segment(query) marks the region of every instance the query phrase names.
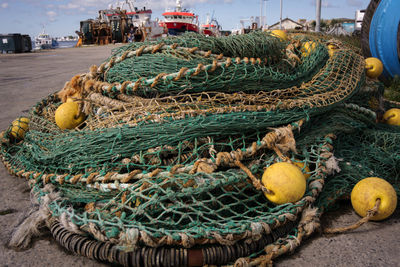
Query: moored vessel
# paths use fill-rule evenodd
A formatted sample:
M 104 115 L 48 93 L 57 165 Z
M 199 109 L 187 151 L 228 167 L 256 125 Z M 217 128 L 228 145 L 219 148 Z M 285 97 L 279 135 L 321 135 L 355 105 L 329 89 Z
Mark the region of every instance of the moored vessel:
M 39 34 L 35 39 L 35 49 L 50 49 L 55 48 L 58 46 L 58 42 L 52 38 L 51 37 L 49 34 L 45 33 L 45 30 L 43 29 L 42 33 Z
M 145 7 L 139 8 L 134 5 L 133 1 L 128 0 L 117 2 L 115 6 L 109 5 L 108 9 L 99 10 L 99 15 L 97 19 L 91 19 L 80 22 L 80 32 L 76 32 L 82 40 L 82 44 L 98 44 L 119 43 L 123 43 L 135 41 L 153 40 L 161 36 L 164 32 L 164 28 L 159 25 L 158 21 L 151 21 L 152 10 Z
M 171 11 L 167 10 L 166 12 L 162 14 L 165 18 L 163 22 L 160 23 L 160 25 L 168 29 L 168 34 L 173 35 L 177 35 L 181 34 L 185 32 L 194 32 L 198 33 L 199 31 L 198 20 L 198 16 L 192 12 L 186 9 L 182 8 L 182 0 L 177 0 L 175 9 Z
M 209 16 L 207 16 L 207 20 L 206 23 L 201 25 L 200 28 L 200 33 L 201 33 L 207 36 L 221 36 L 221 27 L 215 18 L 211 18 L 211 20 Z

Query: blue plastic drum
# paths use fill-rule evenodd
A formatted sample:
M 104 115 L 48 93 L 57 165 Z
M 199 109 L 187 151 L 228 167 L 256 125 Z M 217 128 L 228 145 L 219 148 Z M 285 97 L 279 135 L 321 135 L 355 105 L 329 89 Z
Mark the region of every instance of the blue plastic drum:
M 400 27 L 400 0 L 381 0 L 374 14 L 370 25 L 369 38 L 369 47 L 372 56 L 380 59 L 384 66 L 384 76 L 389 77 L 393 77 L 396 75 L 400 75 L 400 57 L 399 52 L 400 48 L 399 39 L 400 35 L 399 31 Z

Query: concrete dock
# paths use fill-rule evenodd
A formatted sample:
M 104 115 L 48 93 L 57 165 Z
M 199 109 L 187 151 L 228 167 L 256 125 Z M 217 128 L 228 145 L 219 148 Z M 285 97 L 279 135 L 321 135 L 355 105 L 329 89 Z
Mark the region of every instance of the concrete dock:
M 67 81 L 77 74 L 87 72 L 92 64 L 100 65 L 110 55 L 111 51 L 116 45 L 61 49 L 34 53 L 0 55 L 0 131 L 5 130 L 15 118 L 26 113 L 29 108 L 46 96 L 61 89 Z M 400 210 L 399 206 L 394 215 L 389 219 L 382 222 L 370 222 L 355 231 L 345 234 L 334 236 L 315 234 L 301 245 L 293 255 L 286 255 L 275 261 L 276 266 L 400 266 Z M 37 239 L 29 250 L 18 252 L 7 248 L 6 244 L 12 231 L 21 219 L 26 211 L 30 210 L 30 190 L 26 180 L 9 175 L 4 166 L 0 163 L 0 266 L 109 266 L 106 264 L 97 262 L 78 255 L 74 255 L 59 245 L 48 233 Z M 346 226 L 355 222 L 360 219 L 352 209 L 348 202 L 343 202 L 340 211 L 332 212 L 323 216 L 321 225 L 332 227 Z

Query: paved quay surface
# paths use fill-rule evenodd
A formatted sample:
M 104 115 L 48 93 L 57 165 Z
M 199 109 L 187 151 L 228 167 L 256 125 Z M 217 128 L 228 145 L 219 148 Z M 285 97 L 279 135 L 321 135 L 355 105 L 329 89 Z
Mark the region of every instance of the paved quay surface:
M 116 45 L 107 46 L 60 49 L 36 53 L 9 55 L 0 55 L 0 131 L 4 130 L 18 116 L 22 115 L 37 102 L 51 93 L 60 90 L 74 75 L 88 71 L 90 66 L 94 64 L 99 65 L 109 56 L 111 51 Z M 291 255 L 286 255 L 276 260 L 275 267 L 294 266 L 400 266 L 400 212 L 398 208 L 395 214 L 388 220 L 381 222 L 371 222 L 350 233 L 334 236 L 328 236 L 317 234 L 307 240 Z M 110 266 L 71 253 L 62 247 L 48 234 L 37 240 L 29 250 L 17 252 L 9 249 L 5 246 L 12 230 L 19 221 L 24 212 L 30 210 L 30 199 L 29 188 L 25 180 L 10 175 L 0 163 L 0 211 L 7 210 L 12 213 L 0 215 L 0 266 L 72 266 Z M 352 210 L 350 204 L 343 204 L 340 211 L 329 213 L 323 216 L 323 225 L 333 227 L 345 226 L 356 222 L 359 218 Z

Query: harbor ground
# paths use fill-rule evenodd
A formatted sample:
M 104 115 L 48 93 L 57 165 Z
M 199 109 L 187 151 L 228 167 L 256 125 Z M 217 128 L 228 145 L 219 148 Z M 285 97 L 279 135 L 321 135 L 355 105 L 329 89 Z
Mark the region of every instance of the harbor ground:
M 101 64 L 110 54 L 115 45 L 63 49 L 23 54 L 14 54 L 0 55 L 0 129 L 4 131 L 17 116 L 26 114 L 27 110 L 40 100 L 50 94 L 61 89 L 68 80 L 76 74 L 87 72 L 92 64 Z M 400 258 L 400 211 L 399 207 L 394 215 L 388 220 L 381 222 L 371 222 L 350 233 L 334 236 L 315 234 L 307 240 L 291 255 L 286 255 L 274 261 L 277 267 L 291 266 L 399 266 Z M 72 266 L 109 266 L 81 256 L 74 255 L 62 247 L 48 234 L 36 241 L 31 249 L 18 252 L 9 249 L 5 246 L 12 230 L 26 211 L 30 210 L 30 191 L 26 180 L 9 175 L 4 166 L 0 163 L 0 266 Z M 343 202 L 340 210 L 323 215 L 322 225 L 331 227 L 346 226 L 356 221 L 360 218 L 354 213 L 348 202 Z

